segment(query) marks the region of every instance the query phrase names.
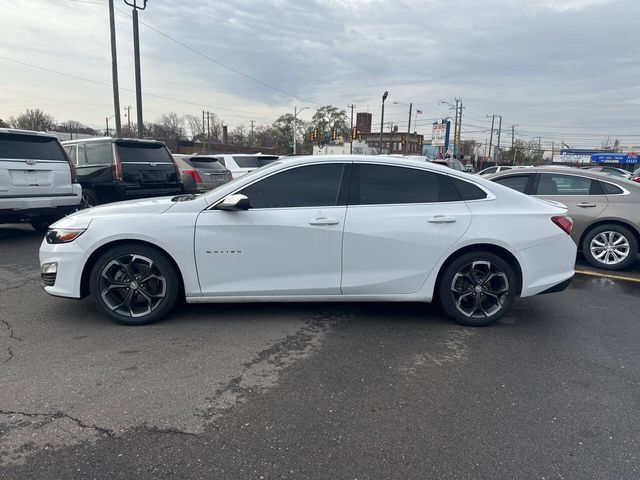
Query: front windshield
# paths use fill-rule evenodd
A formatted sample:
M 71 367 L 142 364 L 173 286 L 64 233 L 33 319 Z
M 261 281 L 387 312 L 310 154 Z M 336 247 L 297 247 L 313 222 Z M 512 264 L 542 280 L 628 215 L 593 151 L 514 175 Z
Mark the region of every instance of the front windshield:
M 249 178 L 260 174 L 265 171 L 269 169 L 275 168 L 283 163 L 280 161 L 274 161 L 254 170 L 247 173 L 226 183 L 220 185 L 214 188 L 203 193 L 203 195 L 208 195 L 218 191 L 218 190 L 243 182 Z

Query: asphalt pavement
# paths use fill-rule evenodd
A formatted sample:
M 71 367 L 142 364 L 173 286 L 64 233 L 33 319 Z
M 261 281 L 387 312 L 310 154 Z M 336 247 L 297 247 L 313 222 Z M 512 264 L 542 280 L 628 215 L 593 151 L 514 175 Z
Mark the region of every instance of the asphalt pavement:
M 513 311 L 494 327 L 468 328 L 451 323 L 435 306 L 412 304 L 319 304 L 181 305 L 170 319 L 145 327 L 122 327 L 102 318 L 90 299 L 78 301 L 52 298 L 40 290 L 37 252 L 41 237 L 26 226 L 0 226 L 0 479 L 140 478 L 231 479 L 587 479 L 640 479 L 640 317 L 638 313 L 639 282 L 601 275 L 579 262 L 579 268 L 592 274 L 579 274 L 566 292 L 516 300 Z M 640 278 L 634 269 L 625 276 Z

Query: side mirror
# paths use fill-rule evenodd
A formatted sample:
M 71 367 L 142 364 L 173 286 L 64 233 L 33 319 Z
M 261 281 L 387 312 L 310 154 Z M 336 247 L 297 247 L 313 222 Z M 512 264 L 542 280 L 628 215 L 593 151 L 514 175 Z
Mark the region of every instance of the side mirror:
M 221 210 L 231 211 L 248 210 L 250 206 L 249 198 L 245 195 L 241 194 L 234 194 L 228 196 L 220 203 L 216 207 L 216 209 Z

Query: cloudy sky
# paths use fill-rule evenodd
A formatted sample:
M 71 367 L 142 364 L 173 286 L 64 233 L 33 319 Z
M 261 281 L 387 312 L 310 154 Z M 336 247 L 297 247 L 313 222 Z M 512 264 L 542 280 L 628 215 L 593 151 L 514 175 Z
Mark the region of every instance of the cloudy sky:
M 409 102 L 424 113 L 418 116 L 418 132 L 430 134 L 431 121 L 449 114 L 445 102 L 460 97 L 464 102 L 463 137 L 486 141 L 491 122 L 486 116 L 495 113 L 503 115 L 503 139 L 510 141 L 512 124 L 517 138 L 530 139 L 541 136 L 544 145 L 599 146 L 605 137 L 619 138 L 624 145 L 640 145 L 640 0 L 318 0 L 149 0 L 147 9 L 140 14 L 140 27 L 145 121 L 167 112 L 200 114 L 203 109 L 213 111 L 231 126 L 268 123 L 296 107 L 310 106 L 300 117 L 309 118 L 314 108 L 329 103 L 343 108 L 354 103 L 357 111 L 370 111 L 379 123 L 382 91 L 389 90 L 385 119 L 406 129 Z M 103 128 L 105 116 L 113 116 L 107 0 L 15 0 L 3 3 L 0 24 L 0 119 L 18 114 L 26 108 L 42 108 L 60 120 L 77 119 L 95 128 Z M 121 0 L 115 0 L 121 104 L 135 106 L 130 8 Z

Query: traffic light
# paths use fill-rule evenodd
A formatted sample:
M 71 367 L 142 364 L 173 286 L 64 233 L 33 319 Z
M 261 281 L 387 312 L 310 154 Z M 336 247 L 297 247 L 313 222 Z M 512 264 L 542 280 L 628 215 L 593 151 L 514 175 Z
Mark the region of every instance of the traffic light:
M 336 139 L 337 141 L 337 129 L 333 128 L 335 129 L 332 130 L 331 139 L 335 141 Z
M 352 127 L 351 132 L 351 139 L 353 139 L 357 138 L 358 133 L 357 131 L 357 127 Z
M 422 146 L 423 142 L 423 137 L 424 136 L 420 135 L 418 137 L 417 143 L 418 141 L 418 146 Z
M 404 135 L 401 135 L 401 143 L 403 146 L 406 145 L 406 135 L 402 134 Z
M 310 139 L 313 143 L 314 142 L 317 140 L 317 127 L 310 132 Z

